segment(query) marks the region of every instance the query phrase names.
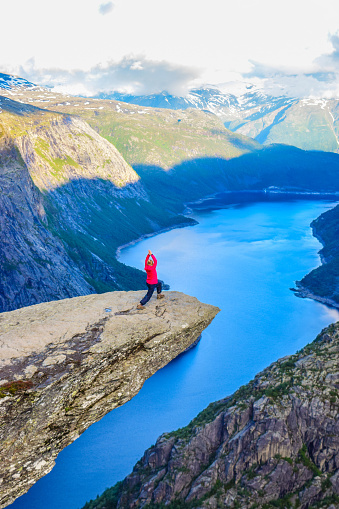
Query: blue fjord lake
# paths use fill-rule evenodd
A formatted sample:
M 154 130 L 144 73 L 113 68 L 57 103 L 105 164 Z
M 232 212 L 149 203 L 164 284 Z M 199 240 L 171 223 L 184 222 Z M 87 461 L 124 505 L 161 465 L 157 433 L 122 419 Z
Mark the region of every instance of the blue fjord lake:
M 142 269 L 148 248 L 158 257 L 158 276 L 176 290 L 196 296 L 199 300 L 218 306 L 221 310 L 210 326 L 203 332 L 201 341 L 195 348 L 180 356 L 145 382 L 139 394 L 122 407 L 112 411 L 99 422 L 93 425 L 77 440 L 60 454 L 52 472 L 43 478 L 25 495 L 11 505 L 11 509 L 77 509 L 128 474 L 136 462 L 161 433 L 186 425 L 194 416 L 211 402 L 229 395 L 278 358 L 294 353 L 315 338 L 322 328 L 339 319 L 339 312 L 312 300 L 297 298 L 290 289 L 294 283 L 320 263 L 318 252 L 321 246 L 312 234 L 309 224 L 324 211 L 334 206 L 334 202 L 295 200 L 283 201 L 255 201 L 239 203 L 212 210 L 196 210 L 190 215 L 200 223 L 194 226 L 169 231 L 141 241 L 122 250 L 119 261 Z

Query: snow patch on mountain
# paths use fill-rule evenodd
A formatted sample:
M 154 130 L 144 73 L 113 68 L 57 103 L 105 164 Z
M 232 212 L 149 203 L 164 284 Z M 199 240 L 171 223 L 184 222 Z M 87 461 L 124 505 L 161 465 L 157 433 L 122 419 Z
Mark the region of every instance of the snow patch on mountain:
M 305 105 L 314 106 L 319 106 L 322 108 L 320 109 L 325 109 L 328 103 L 328 100 L 324 99 L 312 98 L 301 99 L 300 102 L 301 106 Z
M 37 86 L 24 79 L 19 77 L 6 74 L 0 73 L 0 88 L 7 89 L 5 90 L 10 90 L 13 88 L 38 88 Z

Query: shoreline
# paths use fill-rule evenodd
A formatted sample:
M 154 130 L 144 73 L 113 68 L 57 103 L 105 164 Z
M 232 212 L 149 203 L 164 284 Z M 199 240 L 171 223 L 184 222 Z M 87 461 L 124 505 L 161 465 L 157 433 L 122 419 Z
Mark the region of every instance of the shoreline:
M 205 210 L 223 208 L 226 206 L 239 203 L 245 203 L 248 201 L 256 201 L 255 198 L 260 197 L 267 199 L 273 199 L 281 200 L 286 197 L 289 200 L 293 199 L 308 200 L 316 200 L 323 199 L 339 203 L 339 192 L 330 193 L 324 192 L 292 191 L 281 189 L 264 189 L 262 190 L 250 190 L 228 191 L 217 192 L 195 201 L 186 203 L 183 214 L 188 213 L 192 213 L 194 209 L 199 210 Z M 227 201 L 227 199 L 233 195 L 244 197 L 246 196 L 251 197 L 251 200 L 244 199 L 240 201 Z
M 333 309 L 339 310 L 339 304 L 331 298 L 327 297 L 323 297 L 315 294 L 305 286 L 301 284 L 301 280 L 295 282 L 297 288 L 291 289 L 297 297 L 302 298 L 309 298 L 316 301 L 328 306 Z M 318 252 L 319 257 L 320 261 L 320 265 L 316 269 L 327 264 L 327 259 L 321 254 L 321 250 L 325 247 L 325 243 L 320 234 L 316 232 L 316 228 L 313 224 L 321 215 L 312 221 L 311 225 L 312 234 L 314 238 L 318 240 L 322 247 Z
M 199 222 L 189 217 L 189 215 L 193 213 L 192 207 L 196 205 L 201 205 L 208 201 L 225 195 L 248 194 L 252 195 L 275 196 L 305 196 L 318 198 L 325 197 L 323 198 L 330 197 L 337 199 L 339 204 L 339 192 L 332 193 L 320 192 L 297 191 L 277 190 L 265 189 L 263 190 L 241 190 L 237 191 L 231 190 L 220 191 L 204 197 L 192 202 L 188 202 L 184 204 L 184 208 L 181 214 L 191 220 L 192 224 L 182 223 L 175 224 L 166 228 L 163 228 L 154 232 L 142 235 L 136 239 L 117 247 L 115 255 L 116 260 L 118 261 L 120 256 L 121 250 L 136 244 L 137 243 L 148 238 L 170 231 L 177 228 L 183 228 L 196 225 Z M 196 210 L 209 210 L 210 207 L 206 203 L 206 207 L 201 208 Z M 219 207 L 215 205 L 213 208 L 217 209 L 224 205 L 219 205 Z
M 329 307 L 338 311 L 339 311 L 339 304 L 334 301 L 331 299 L 326 297 L 322 297 L 314 294 L 312 292 L 302 285 L 300 283 L 296 282 L 296 284 L 297 288 L 293 289 L 291 289 L 294 293 L 296 297 L 303 298 L 309 298 L 316 301 L 321 303 Z

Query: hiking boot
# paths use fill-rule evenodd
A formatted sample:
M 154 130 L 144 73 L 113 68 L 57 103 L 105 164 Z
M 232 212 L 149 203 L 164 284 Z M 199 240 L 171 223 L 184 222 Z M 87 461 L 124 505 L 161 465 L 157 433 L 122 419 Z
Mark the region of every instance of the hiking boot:
M 138 308 L 140 310 L 145 308 L 143 305 L 139 303 L 137 306 L 137 310 Z
M 162 294 L 157 294 L 157 299 L 163 299 L 165 296 Z

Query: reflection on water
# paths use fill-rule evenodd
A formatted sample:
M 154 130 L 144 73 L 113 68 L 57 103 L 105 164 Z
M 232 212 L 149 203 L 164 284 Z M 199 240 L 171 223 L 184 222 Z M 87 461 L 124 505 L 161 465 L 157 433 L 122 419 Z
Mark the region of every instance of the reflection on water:
M 170 231 L 145 240 L 122 251 L 120 261 L 143 269 L 146 250 L 151 249 L 158 257 L 158 275 L 175 290 L 182 291 L 221 308 L 221 312 L 204 333 L 197 347 L 177 358 L 147 381 L 141 391 L 132 401 L 112 412 L 85 432 L 76 442 L 62 452 L 53 471 L 34 486 L 29 493 L 14 503 L 11 509 L 76 509 L 130 472 L 134 464 L 161 433 L 185 425 L 210 402 L 226 396 L 251 379 L 258 372 L 278 358 L 293 353 L 315 338 L 324 326 L 339 319 L 338 312 L 314 301 L 297 298 L 289 289 L 310 270 L 320 264 L 317 252 L 321 247 L 309 228 L 310 222 L 333 204 L 322 202 L 301 201 L 248 203 L 210 211 L 195 211 L 192 216 L 200 222 L 196 226 Z

